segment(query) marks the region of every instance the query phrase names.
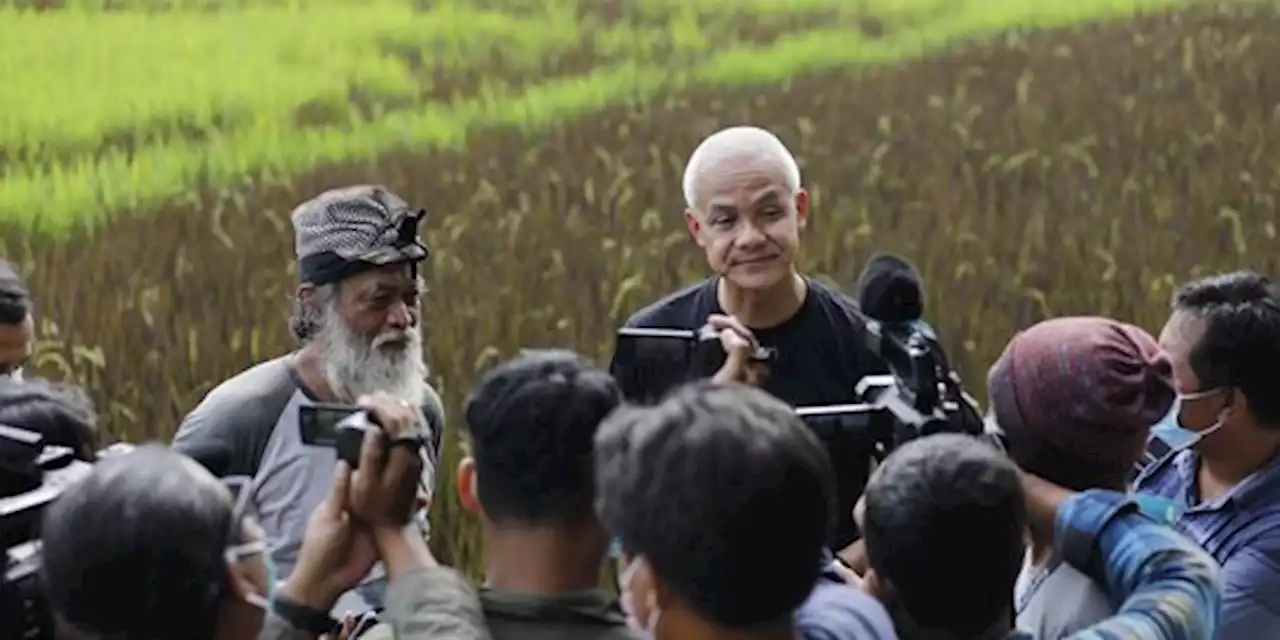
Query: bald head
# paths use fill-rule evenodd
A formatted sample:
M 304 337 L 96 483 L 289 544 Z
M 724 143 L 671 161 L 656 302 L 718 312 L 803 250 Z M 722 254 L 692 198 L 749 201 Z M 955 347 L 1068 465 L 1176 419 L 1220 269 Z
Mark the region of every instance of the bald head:
M 801 190 L 801 178 L 798 165 L 791 153 L 777 136 L 762 128 L 751 126 L 736 126 L 720 130 L 705 139 L 695 150 L 688 160 L 683 177 L 683 188 L 687 206 L 690 210 L 701 211 L 706 197 L 707 179 L 746 165 L 755 170 L 775 174 L 793 196 Z

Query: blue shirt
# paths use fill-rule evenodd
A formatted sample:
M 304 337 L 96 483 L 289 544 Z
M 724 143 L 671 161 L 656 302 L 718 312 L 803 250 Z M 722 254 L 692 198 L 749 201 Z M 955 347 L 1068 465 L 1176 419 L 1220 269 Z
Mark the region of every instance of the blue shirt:
M 1206 502 L 1199 501 L 1197 484 L 1198 452 L 1185 449 L 1145 470 L 1137 482 L 1136 491 L 1170 501 L 1175 518 L 1174 527 L 1197 543 L 1221 565 L 1223 588 L 1222 621 L 1218 637 L 1227 640 L 1250 638 L 1280 638 L 1280 458 L 1243 480 L 1226 493 Z
M 1069 640 L 1200 640 L 1213 637 L 1217 629 L 1221 596 L 1216 563 L 1189 540 L 1142 515 L 1134 503 L 1121 494 L 1108 491 L 1094 490 L 1072 496 L 1060 509 L 1056 519 L 1055 538 L 1063 558 L 1103 583 L 1113 601 L 1120 603 L 1115 615 L 1071 636 Z M 1009 635 L 1009 640 L 1033 640 L 1025 631 Z
M 814 589 L 796 613 L 796 628 L 803 640 L 897 640 L 897 635 L 891 618 L 884 606 L 868 593 L 844 583 L 839 574 L 827 568 L 823 572 Z M 827 564 L 834 562 L 834 557 L 828 550 L 823 561 Z

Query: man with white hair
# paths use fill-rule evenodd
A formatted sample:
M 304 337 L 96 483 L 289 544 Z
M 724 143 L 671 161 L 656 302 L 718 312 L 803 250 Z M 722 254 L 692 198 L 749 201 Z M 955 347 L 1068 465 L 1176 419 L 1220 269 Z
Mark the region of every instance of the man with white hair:
M 629 400 L 650 403 L 681 382 L 713 374 L 720 379 L 755 380 L 744 364 L 758 345 L 775 350 L 762 388 L 792 405 L 820 405 L 856 402 L 855 385 L 864 375 L 888 373 L 880 359 L 866 347 L 865 330 L 853 299 L 796 271 L 799 235 L 809 221 L 809 203 L 795 158 L 774 134 L 754 126 L 734 126 L 715 133 L 701 143 L 689 159 L 684 175 L 687 227 L 716 275 L 664 298 L 633 315 L 626 324 L 632 328 L 693 329 L 708 325 L 720 330 L 726 356 L 715 347 L 710 355 L 697 348 L 692 358 L 676 354 L 653 339 L 622 339 L 611 366 Z M 840 550 L 858 538 L 851 511 L 866 483 L 874 444 L 867 430 L 880 420 L 862 415 L 809 423 L 831 454 L 838 478 L 838 522 L 831 546 Z
M 358 186 L 328 191 L 297 207 L 292 214 L 299 279 L 292 330 L 303 346 L 295 352 L 258 365 L 219 385 L 183 420 L 172 448 L 197 460 L 217 476 L 252 476 L 251 505 L 270 542 L 271 557 L 283 578 L 293 571 L 309 515 L 327 494 L 337 456 L 333 448 L 303 445 L 299 425 L 299 407 L 316 403 L 355 404 L 359 397 L 381 391 L 424 411 L 430 444 L 422 485 L 428 492 L 434 483 L 434 462 L 439 450 L 443 414 L 439 397 L 426 381 L 427 373 L 419 324 L 420 315 L 418 266 L 429 254 L 416 229 L 422 213 L 381 186 Z M 380 606 L 386 581 L 381 567 L 376 567 L 363 584 L 337 603 L 333 613 L 358 612 Z

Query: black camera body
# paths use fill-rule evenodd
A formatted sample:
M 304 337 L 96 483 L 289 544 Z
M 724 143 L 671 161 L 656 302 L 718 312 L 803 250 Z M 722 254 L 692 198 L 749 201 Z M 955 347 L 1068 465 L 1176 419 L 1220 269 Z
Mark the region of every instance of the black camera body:
M 41 558 L 40 526 L 44 511 L 65 489 L 85 478 L 92 468 L 90 463 L 77 459 L 71 448 L 46 445 L 41 434 L 0 424 L 0 539 L 3 543 L 5 565 L 0 587 L 0 638 L 19 638 L 25 640 L 39 640 L 54 637 L 54 621 L 45 601 L 39 578 Z M 121 444 L 100 452 L 100 457 L 128 451 L 133 446 Z

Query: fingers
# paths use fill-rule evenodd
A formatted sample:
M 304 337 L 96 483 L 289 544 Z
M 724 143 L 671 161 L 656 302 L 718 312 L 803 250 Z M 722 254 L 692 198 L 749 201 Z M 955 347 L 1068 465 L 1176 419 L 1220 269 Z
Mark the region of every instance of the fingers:
M 408 401 L 394 397 L 384 392 L 379 392 L 368 396 L 364 396 L 359 399 L 357 404 L 368 411 L 374 416 L 377 422 L 387 434 L 393 438 L 410 433 L 421 421 L 419 411 Z
M 351 469 L 347 461 L 339 460 L 336 465 L 331 491 L 328 499 L 325 503 L 333 516 L 338 516 L 346 510 L 351 484 Z
M 746 340 L 754 347 L 757 343 L 754 334 L 748 327 L 737 318 L 731 315 L 715 314 L 711 314 L 707 320 L 708 325 L 721 332 L 730 331 L 737 334 Z
M 375 476 L 379 474 L 383 452 L 382 434 L 377 430 L 371 429 L 365 432 L 361 450 L 359 467 L 362 471 L 366 471 L 368 476 Z

